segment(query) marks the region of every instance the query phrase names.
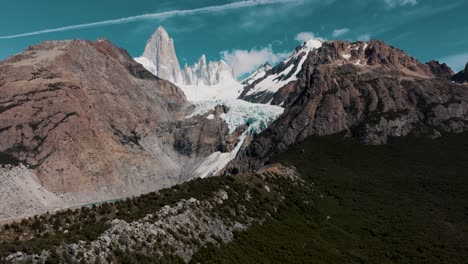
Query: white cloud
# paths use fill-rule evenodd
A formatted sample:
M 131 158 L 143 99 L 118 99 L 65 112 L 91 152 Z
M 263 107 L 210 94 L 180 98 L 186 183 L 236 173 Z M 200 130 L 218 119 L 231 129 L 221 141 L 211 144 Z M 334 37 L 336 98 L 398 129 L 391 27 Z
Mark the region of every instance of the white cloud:
M 413 6 L 417 4 L 418 3 L 417 0 L 384 0 L 385 3 L 388 7 L 393 8 L 398 6 L 402 6 L 411 5 Z
M 357 40 L 362 41 L 368 41 L 372 38 L 371 37 L 369 33 L 365 34 L 364 34 L 357 37 Z
M 342 28 L 340 29 L 335 29 L 332 34 L 332 35 L 334 38 L 339 37 L 349 32 L 351 30 L 347 28 Z
M 288 57 L 291 53 L 274 53 L 271 47 L 266 47 L 261 49 L 242 50 L 222 51 L 221 54 L 222 58 L 232 67 L 236 75 L 239 76 L 252 72 L 258 68 L 261 65 L 267 62 L 271 64 L 275 64 L 283 60 Z
M 255 6 L 276 4 L 283 3 L 292 4 L 298 0 L 246 0 L 244 1 L 237 2 L 221 5 L 204 7 L 200 8 L 183 10 L 175 10 L 157 13 L 153 13 L 122 18 L 82 24 L 42 30 L 12 35 L 0 36 L 0 39 L 10 39 L 44 34 L 56 32 L 60 32 L 81 29 L 98 27 L 111 25 L 128 23 L 136 21 L 148 20 L 163 19 L 176 16 L 183 16 L 210 13 L 214 13 L 228 10 L 244 8 Z
M 459 71 L 463 69 L 468 61 L 468 53 L 460 53 L 462 54 L 458 54 L 445 57 L 440 59 L 441 62 L 444 62 L 452 68 L 453 70 L 458 72 Z
M 326 40 L 317 36 L 312 32 L 301 32 L 297 34 L 295 39 L 300 42 L 305 42 L 311 39 L 314 39 L 319 40 L 323 42 Z

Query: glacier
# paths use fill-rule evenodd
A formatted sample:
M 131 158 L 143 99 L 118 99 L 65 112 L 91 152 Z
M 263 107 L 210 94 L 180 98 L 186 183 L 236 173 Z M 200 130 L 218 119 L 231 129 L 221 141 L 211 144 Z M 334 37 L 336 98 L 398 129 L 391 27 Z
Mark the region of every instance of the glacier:
M 193 176 L 203 178 L 212 175 L 217 175 L 224 169 L 229 162 L 235 158 L 244 145 L 246 139 L 250 136 L 255 135 L 263 131 L 281 115 L 283 114 L 284 108 L 277 106 L 271 105 L 250 103 L 239 99 L 216 99 L 212 100 L 194 102 L 195 108 L 191 114 L 186 117 L 189 118 L 198 115 L 202 115 L 213 109 L 218 105 L 223 105 L 229 107 L 229 112 L 219 115 L 228 125 L 231 134 L 239 127 L 247 125 L 247 129 L 238 137 L 236 147 L 229 153 L 215 152 L 206 157 L 197 167 Z
M 146 44 L 145 51 L 142 56 L 134 59 L 154 75 L 172 82 L 182 89 L 187 99 L 194 107 L 192 111 L 187 114 L 186 119 L 199 115 L 203 116 L 219 105 L 225 106 L 230 110 L 218 116 L 227 123 L 230 135 L 240 127 L 248 126 L 237 139 L 237 144 L 230 153 L 216 152 L 209 155 L 196 164 L 192 177 L 206 177 L 220 173 L 229 162 L 234 159 L 245 144 L 246 139 L 263 131 L 283 113 L 284 109 L 279 106 L 252 103 L 238 99 L 249 81 L 239 82 L 235 76 L 231 67 L 224 60 L 207 62 L 205 55 L 201 56 L 197 63 L 190 66 L 186 64 L 182 71 L 180 68 L 173 41 L 162 27 L 159 27 Z M 265 75 L 272 67 L 265 63 L 262 67 L 262 73 L 258 72 L 250 77 L 252 81 Z M 214 119 L 215 115 L 207 115 L 207 119 Z

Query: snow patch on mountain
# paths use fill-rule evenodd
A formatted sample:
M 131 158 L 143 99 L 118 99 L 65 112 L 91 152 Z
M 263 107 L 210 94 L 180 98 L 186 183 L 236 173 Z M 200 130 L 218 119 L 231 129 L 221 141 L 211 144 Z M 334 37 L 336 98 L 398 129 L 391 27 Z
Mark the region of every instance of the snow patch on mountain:
M 234 150 L 230 152 L 226 153 L 219 152 L 215 152 L 210 155 L 200 164 L 198 166 L 194 173 L 195 177 L 205 178 L 212 175 L 216 175 L 220 173 L 228 164 L 232 160 L 236 157 L 244 143 L 248 133 L 244 132 L 239 138 L 236 146 Z
M 297 71 L 292 74 L 290 78 L 286 79 L 277 79 L 281 76 L 287 75 L 294 69 L 295 65 L 292 64 L 283 71 L 277 74 L 268 75 L 268 76 L 255 86 L 255 89 L 252 89 L 247 92 L 247 96 L 266 91 L 270 93 L 274 93 L 278 91 L 282 87 L 292 81 L 297 80 L 296 74 L 302 69 L 299 67 L 297 67 Z M 300 66 L 305 61 L 306 57 L 304 56 L 301 61 Z
M 258 69 L 243 81 L 242 80 L 242 84 L 247 85 L 251 85 L 254 81 L 264 77 L 267 73 L 268 71 L 272 69 L 271 65 L 268 63 L 264 63 L 266 64 L 261 65 Z

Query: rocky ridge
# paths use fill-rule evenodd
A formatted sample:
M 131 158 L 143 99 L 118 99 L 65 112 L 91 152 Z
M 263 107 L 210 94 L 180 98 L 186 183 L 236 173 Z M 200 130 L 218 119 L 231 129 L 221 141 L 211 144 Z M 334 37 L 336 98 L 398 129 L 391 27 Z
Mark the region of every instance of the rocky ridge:
M 259 70 L 246 79 L 243 83 L 245 85 L 243 90 L 239 97 L 239 99 L 245 100 L 254 103 L 270 104 L 283 106 L 287 103 L 288 95 L 296 90 L 295 87 L 298 76 L 309 53 L 321 47 L 322 43 L 320 40 L 311 39 L 296 48 L 290 57 L 284 61 L 273 67 L 266 65 L 260 67 Z
M 246 171 L 259 169 L 272 155 L 283 150 L 289 145 L 299 142 L 312 135 L 328 135 L 345 131 L 348 135 L 356 137 L 366 144 L 384 144 L 392 137 L 411 135 L 422 135 L 437 137 L 445 133 L 458 133 L 468 129 L 468 90 L 466 86 L 453 83 L 447 79 L 449 71 L 446 67 L 437 63 L 423 64 L 405 53 L 380 41 L 373 40 L 367 43 L 363 42 L 352 43 L 339 41 L 326 42 L 314 52 L 309 53 L 298 76 L 298 80 L 279 89 L 272 97 L 287 95 L 282 105 L 286 106 L 286 112 L 265 131 L 256 137 L 253 141 L 229 166 L 235 171 Z

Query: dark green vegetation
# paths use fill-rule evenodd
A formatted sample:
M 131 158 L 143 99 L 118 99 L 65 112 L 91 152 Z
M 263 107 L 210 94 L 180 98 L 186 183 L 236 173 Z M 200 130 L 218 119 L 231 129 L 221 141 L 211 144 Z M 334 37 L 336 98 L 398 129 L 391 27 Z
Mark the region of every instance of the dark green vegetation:
M 88 207 L 72 210 L 71 209 L 53 214 L 48 214 L 32 218 L 26 219 L 18 223 L 9 224 L 0 229 L 0 258 L 18 251 L 37 254 L 44 250 L 52 249 L 60 244 L 78 242 L 79 240 L 88 241 L 94 240 L 108 228 L 110 220 L 117 218 L 129 222 L 140 219 L 149 214 L 155 212 L 165 205 L 171 205 L 177 202 L 181 199 L 188 199 L 192 197 L 202 200 L 212 196 L 214 191 L 218 190 L 223 180 L 226 181 L 233 178 L 211 178 L 207 180 L 196 180 L 168 189 L 117 202 Z
M 339 136 L 321 137 L 311 137 L 278 156 L 273 161 L 296 166 L 306 181 L 315 183 L 316 191 L 307 195 L 311 203 L 303 203 L 300 193 L 289 193 L 286 205 L 270 220 L 237 234 L 236 240 L 219 248 L 212 246 L 204 248 L 194 258 L 193 262 L 212 263 L 464 263 L 468 262 L 468 134 L 446 136 L 437 140 L 409 138 L 395 140 L 391 144 L 382 146 L 364 146 L 352 139 L 343 140 Z
M 417 138 L 402 138 L 383 146 L 365 146 L 352 139 L 342 139 L 339 135 L 327 137 L 312 137 L 292 147 L 271 161 L 295 166 L 301 173 L 306 185 L 315 187 L 294 186 L 287 178 L 253 175 L 242 175 L 194 180 L 172 188 L 122 201 L 41 216 L 6 226 L 0 230 L 0 258 L 17 251 L 37 253 L 44 249 L 52 250 L 49 263 L 67 262 L 66 256 L 58 256 L 54 250 L 59 244 L 94 240 L 109 227 L 109 222 L 116 218 L 130 222 L 154 213 L 165 205 L 172 205 L 183 199 L 195 198 L 199 200 L 209 199 L 222 187 L 229 186 L 229 197 L 239 197 L 227 200 L 216 213 L 224 219 L 231 219 L 240 215 L 229 213 L 241 203 L 245 204 L 247 216 L 258 219 L 271 215 L 264 223 L 255 225 L 246 231 L 237 233 L 233 242 L 221 246 L 210 244 L 194 255 L 191 263 L 445 263 L 468 263 L 468 134 L 446 136 L 435 140 Z M 182 263 L 181 259 L 171 253 L 158 260 L 156 256 L 150 256 L 134 252 L 127 252 L 116 249 L 109 261 L 120 263 Z M 242 194 L 251 193 L 252 199 L 245 203 Z M 265 183 L 272 188 L 272 193 L 265 191 Z M 281 203 L 278 194 L 285 198 Z
M 0 229 L 0 264 L 7 255 L 20 251 L 29 254 L 39 254 L 44 250 L 50 250 L 51 253 L 46 263 L 71 263 L 74 258 L 59 248 L 62 245 L 76 243 L 81 240 L 88 242 L 95 240 L 106 230 L 110 227 L 110 223 L 114 218 L 130 222 L 141 219 L 148 215 L 157 213 L 163 206 L 176 204 L 182 199 L 194 198 L 200 201 L 212 199 L 219 190 L 224 190 L 229 198 L 220 204 L 213 202 L 211 213 L 214 218 L 248 224 L 251 219 L 262 219 L 275 213 L 283 202 L 283 197 L 285 193 L 304 189 L 302 184 L 297 183 L 297 175 L 294 181 L 290 177 L 277 176 L 269 172 L 263 175 L 251 174 L 202 179 L 198 179 L 175 186 L 171 188 L 121 201 L 112 202 L 73 210 L 67 210 L 53 214 L 48 214 L 27 219 L 20 222 L 7 225 Z M 145 254 L 133 251 L 124 251 L 118 247 L 111 248 L 112 254 L 107 261 L 113 261 L 117 263 L 183 263 L 182 259 L 174 254 L 175 248 L 165 245 L 162 240 L 158 248 L 164 252 L 164 256 Z M 189 243 L 199 244 L 201 242 L 185 239 Z M 216 245 L 223 242 L 215 237 Z M 264 188 L 267 183 L 270 189 Z M 170 233 L 174 231 L 165 230 Z

